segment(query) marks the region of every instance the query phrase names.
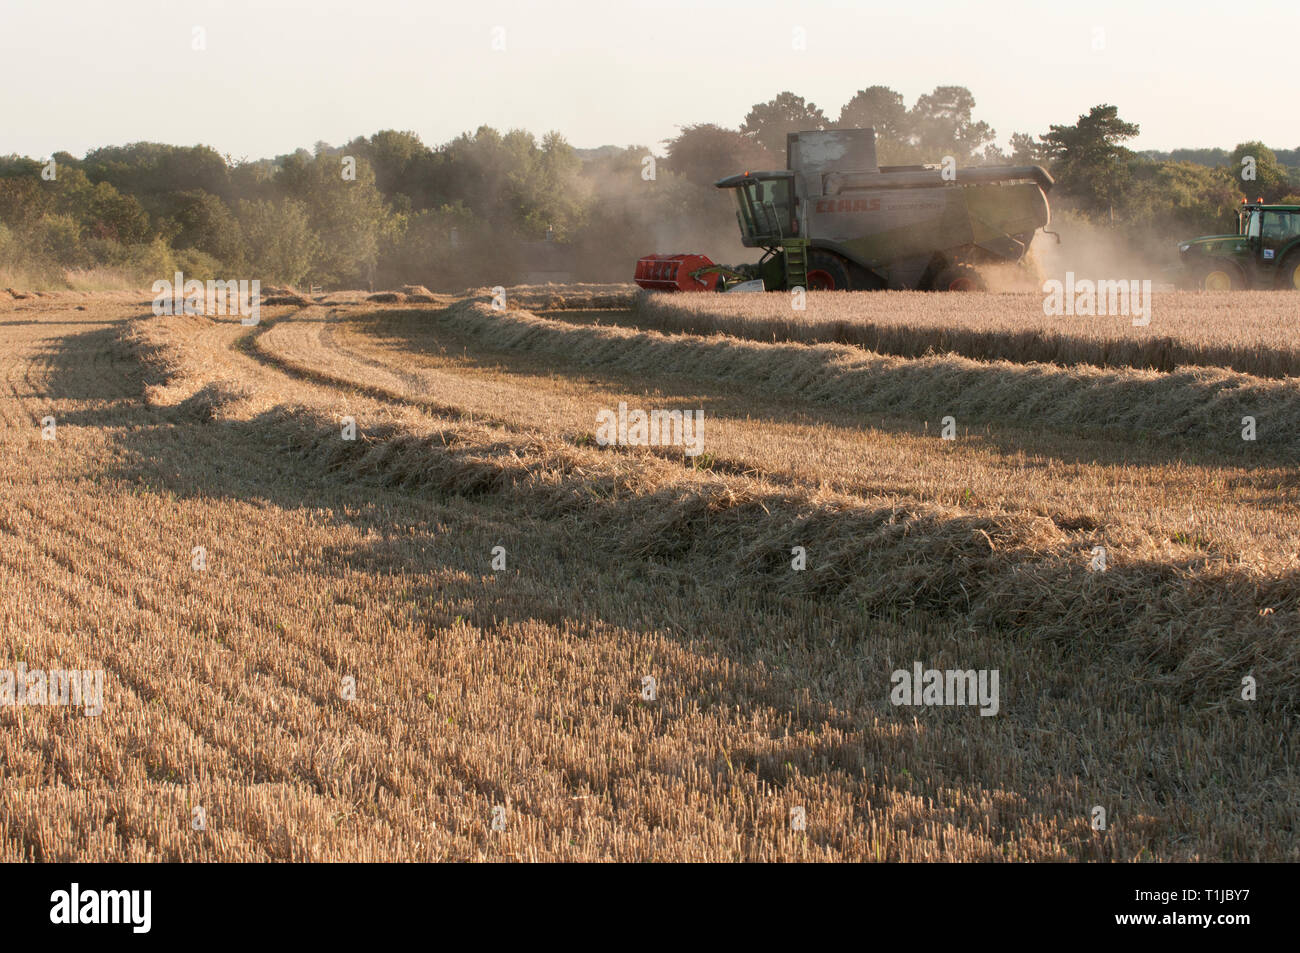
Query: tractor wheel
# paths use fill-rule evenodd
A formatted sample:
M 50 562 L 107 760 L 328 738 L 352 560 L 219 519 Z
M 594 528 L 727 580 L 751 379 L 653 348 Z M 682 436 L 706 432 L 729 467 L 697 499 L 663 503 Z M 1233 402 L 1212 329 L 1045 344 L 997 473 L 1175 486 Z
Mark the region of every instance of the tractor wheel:
M 1277 279 L 1277 288 L 1285 290 L 1295 290 L 1300 291 L 1300 252 L 1292 252 L 1283 261 L 1279 267 Z
M 1213 262 L 1202 265 L 1196 276 L 1194 287 L 1199 290 L 1212 291 L 1240 290 L 1244 285 L 1244 281 L 1241 273 L 1235 264 L 1224 262 Z
M 932 288 L 939 291 L 987 291 L 987 285 L 975 267 L 969 264 L 950 265 L 941 272 L 933 283 Z

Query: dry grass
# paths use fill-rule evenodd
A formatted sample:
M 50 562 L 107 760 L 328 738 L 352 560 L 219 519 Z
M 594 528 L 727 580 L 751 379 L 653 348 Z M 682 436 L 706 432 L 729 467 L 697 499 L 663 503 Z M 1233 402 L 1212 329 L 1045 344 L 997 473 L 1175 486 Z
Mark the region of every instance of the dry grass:
M 1212 446 L 1246 460 L 1294 461 L 1300 458 L 1300 392 L 1291 382 L 1270 380 L 1214 368 L 1190 368 L 1176 373 L 979 361 L 952 355 L 931 355 L 913 360 L 882 355 L 845 345 L 772 344 L 726 335 L 677 335 L 620 326 L 637 319 L 631 312 L 614 310 L 548 313 L 544 316 L 507 311 L 489 314 L 486 303 L 439 312 L 425 345 L 452 339 L 484 348 L 561 358 L 585 369 L 614 369 L 660 378 L 683 377 L 754 390 L 783 400 L 855 410 L 858 418 L 876 413 L 912 419 L 917 427 L 938 428 L 941 418 L 951 414 L 961 426 L 997 424 L 1113 437 L 1154 436 L 1194 453 Z M 1258 439 L 1248 443 L 1241 440 L 1242 417 L 1256 417 Z M 407 360 L 390 351 L 382 362 L 394 367 Z
M 763 341 L 852 344 L 879 353 L 911 358 L 933 353 L 959 355 L 982 361 L 1044 362 L 1065 366 L 1088 365 L 1168 371 L 1189 366 L 1221 368 L 1272 378 L 1300 376 L 1300 345 L 1296 343 L 1297 294 L 1256 290 L 1252 292 L 1155 292 L 1149 326 L 1133 327 L 1131 316 L 1044 316 L 1042 293 L 951 295 L 909 292 L 870 295 L 826 292 L 808 294 L 806 311 L 793 311 L 789 295 L 641 293 L 635 321 L 640 326 L 661 331 L 728 335 Z
M 27 268 L 11 263 L 0 263 L 0 287 L 21 293 L 70 291 L 77 292 L 107 292 L 138 291 L 150 283 L 141 279 L 140 275 L 126 270 L 104 266 L 86 269 L 78 268 L 55 268 L 41 269 Z
M 1292 384 L 1218 371 L 1179 373 L 988 366 L 953 356 L 910 361 L 846 347 L 668 335 L 490 307 L 485 294 L 460 303 L 382 308 L 342 295 L 333 306 L 266 307 L 260 328 L 189 316 L 151 318 L 143 306 L 107 298 L 78 313 L 72 300 L 0 301 L 0 567 L 0 663 L 106 669 L 106 710 L 98 719 L 52 708 L 0 708 L 0 859 L 547 859 L 964 860 L 1298 859 L 1294 715 L 1300 705 L 1296 493 L 1291 422 Z M 624 400 L 641 407 L 705 407 L 707 455 L 689 466 L 678 450 L 600 449 L 591 439 L 596 411 Z M 890 706 L 889 673 L 916 660 L 937 668 L 998 668 L 1002 711 Z M 509 289 L 511 306 L 626 307 L 625 289 Z M 1230 416 L 1240 400 L 1264 404 L 1257 444 L 1235 447 L 1206 399 L 1213 393 Z M 963 422 L 958 441 L 933 436 L 943 412 Z M 1088 572 L 1089 551 L 1105 544 L 1109 571 Z M 1242 674 L 1259 678 L 1258 701 L 1239 699 Z M 791 547 L 807 547 L 808 570 L 790 571 Z M 807 832 L 790 831 L 789 808 L 806 808 Z M 39 419 L 58 418 L 58 440 L 40 440 Z M 1108 831 L 1088 826 L 1094 804 L 1108 808 Z M 192 546 L 207 546 L 208 570 L 191 570 Z M 639 698 L 645 674 L 659 684 L 654 703 Z M 356 418 L 358 440 L 341 440 L 341 418 Z M 493 806 L 507 807 L 505 831 L 490 830 Z M 191 830 L 193 807 L 205 807 L 207 831 Z M 497 544 L 509 554 L 505 571 L 489 565 Z
M 140 281 L 140 276 L 123 270 L 106 267 L 88 269 L 68 269 L 63 273 L 67 286 L 70 290 L 82 292 L 126 291 L 136 291 L 149 283 Z

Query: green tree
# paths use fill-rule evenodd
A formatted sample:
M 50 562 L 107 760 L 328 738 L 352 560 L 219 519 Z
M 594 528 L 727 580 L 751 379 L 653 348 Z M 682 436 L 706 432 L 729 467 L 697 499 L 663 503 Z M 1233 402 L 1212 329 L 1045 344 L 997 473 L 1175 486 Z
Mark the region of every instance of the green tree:
M 181 147 L 158 143 L 142 142 L 119 146 L 106 147 L 88 152 L 82 166 L 91 182 L 108 182 L 123 193 L 134 195 L 153 212 L 151 198 L 179 191 L 199 189 L 226 199 L 231 198 L 229 170 L 225 158 L 208 146 Z
M 700 187 L 710 187 L 720 178 L 745 171 L 778 168 L 784 164 L 752 137 L 735 130 L 723 128 L 714 124 L 696 124 L 684 126 L 676 137 L 666 142 L 667 168 Z M 637 168 L 628 170 L 640 178 L 639 156 Z
M 524 163 L 511 177 L 517 194 L 520 198 L 517 224 L 524 236 L 537 239 L 544 237 L 549 233 L 557 241 L 568 240 L 580 223 L 589 190 L 587 183 L 580 178 L 582 163 L 575 151 L 560 133 L 552 131 L 544 136 L 540 149 L 531 150 Z
M 301 282 L 311 268 L 317 248 L 317 241 L 310 222 L 307 208 L 303 203 L 290 199 L 283 199 L 275 202 L 267 200 L 244 200 L 238 204 L 238 216 L 247 244 L 251 271 L 263 281 L 296 285 Z
M 786 153 L 786 137 L 788 133 L 824 129 L 828 127 L 828 121 L 821 108 L 786 90 L 770 101 L 754 105 L 740 127 L 740 131 L 752 137 L 774 156 L 784 157 Z
M 1144 231 L 1167 240 L 1235 230 L 1236 222 L 1233 214 L 1240 199 L 1240 189 L 1225 167 L 1211 168 L 1191 161 L 1157 162 L 1135 159 L 1129 163 L 1132 185 L 1124 210 L 1126 220 L 1142 224 Z
M 840 129 L 874 127 L 879 143 L 891 142 L 900 145 L 910 143 L 911 131 L 907 107 L 901 94 L 887 87 L 878 85 L 861 89 L 842 107 L 837 125 Z
M 217 196 L 197 189 L 179 192 L 169 198 L 173 209 L 170 217 L 173 227 L 169 229 L 172 247 L 179 249 L 196 249 L 212 256 L 233 273 L 243 271 L 246 265 L 246 249 L 240 224 L 231 211 Z
M 416 133 L 385 130 L 374 134 L 367 139 L 357 139 L 344 148 L 346 153 L 365 157 L 375 169 L 375 185 L 388 201 L 398 203 L 403 195 L 413 210 L 429 209 L 436 200 L 437 180 L 446 157 L 436 153 L 424 144 Z
M 55 196 L 51 190 L 43 188 L 39 176 L 14 176 L 0 177 L 0 221 L 8 226 L 17 234 L 23 234 L 54 208 Z
M 1230 157 L 1226 150 L 1219 148 L 1183 148 L 1174 150 L 1166 156 L 1162 157 L 1170 161 L 1179 162 L 1190 162 L 1211 167 L 1219 166 L 1227 163 Z
M 1042 146 L 1035 141 L 1032 134 L 1022 133 L 1014 133 L 1010 138 L 1010 152 L 1009 161 L 1017 165 L 1037 164 L 1045 159 Z
M 1084 211 L 1094 213 L 1111 212 L 1122 204 L 1131 179 L 1128 163 L 1133 153 L 1120 143 L 1139 134 L 1139 126 L 1119 119 L 1117 107 L 1106 104 L 1095 106 L 1073 126 L 1052 125 L 1048 133 L 1040 137 L 1045 155 L 1052 160 L 1052 172 L 1063 192 L 1077 200 Z
M 1260 141 L 1239 143 L 1228 156 L 1228 171 L 1237 181 L 1239 190 L 1252 202 L 1261 198 L 1267 202 L 1276 202 L 1282 199 L 1290 189 L 1288 170 L 1279 163 L 1274 152 Z M 1253 179 L 1246 176 L 1253 172 Z
M 124 195 L 105 181 L 95 185 L 89 197 L 87 216 L 84 222 L 91 236 L 130 245 L 146 241 L 152 232 L 149 216 L 136 198 L 131 195 Z
M 355 179 L 344 179 L 340 157 L 326 153 L 313 157 L 301 150 L 285 160 L 275 185 L 287 196 L 303 204 L 317 241 L 309 272 L 312 278 L 328 285 L 360 287 L 372 281 L 377 262 L 380 233 L 389 213 L 375 185 L 373 168 L 363 157 L 356 160 Z
M 279 169 L 275 161 L 268 159 L 262 159 L 255 161 L 242 161 L 233 166 L 230 173 L 232 198 L 231 208 L 235 200 L 270 199 L 275 197 L 275 187 L 274 182 Z
M 39 180 L 44 163 L 27 157 L 11 154 L 4 156 L 0 156 L 0 179 L 20 179 L 31 178 Z
M 77 222 L 84 236 L 126 244 L 145 242 L 153 232 L 149 216 L 135 195 L 123 193 L 107 182 L 92 183 L 84 171 L 74 163 L 58 165 L 56 178 L 52 181 L 38 180 L 38 187 L 51 198 L 52 211 Z
M 482 126 L 472 135 L 464 134 L 445 146 L 443 172 L 435 193 L 437 206 L 461 202 L 479 218 L 493 226 L 509 231 L 520 221 L 522 208 L 529 198 L 525 191 L 527 176 L 521 174 L 535 159 L 538 149 L 535 138 L 525 130 L 511 130 L 504 135 L 489 126 Z
M 64 267 L 82 267 L 88 263 L 84 256 L 81 240 L 83 228 L 79 222 L 69 215 L 55 213 L 43 217 L 36 226 L 35 250 L 38 256 L 46 258 Z
M 960 165 L 970 162 L 994 141 L 995 133 L 986 122 L 973 120 L 972 114 L 976 102 L 969 89 L 959 86 L 938 86 L 931 93 L 920 96 L 909 114 L 912 133 L 917 144 L 927 161 L 934 162 L 946 155 L 952 155 Z
M 540 145 L 532 134 L 522 130 L 511 130 L 503 135 L 490 127 L 480 127 L 472 136 L 464 134 L 443 148 L 435 194 L 440 197 L 440 206 L 463 203 L 478 219 L 499 230 L 501 236 L 542 240 L 550 227 L 556 240 L 571 235 L 581 222 L 591 190 L 582 175 L 583 161 L 558 132 L 547 133 Z

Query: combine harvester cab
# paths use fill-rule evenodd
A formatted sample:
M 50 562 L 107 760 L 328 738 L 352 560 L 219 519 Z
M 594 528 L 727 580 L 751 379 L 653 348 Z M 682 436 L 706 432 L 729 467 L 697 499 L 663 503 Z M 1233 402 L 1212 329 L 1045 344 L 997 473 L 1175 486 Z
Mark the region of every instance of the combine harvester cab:
M 743 244 L 766 250 L 759 263 L 732 268 L 715 265 L 702 255 L 651 256 L 638 264 L 637 284 L 661 290 L 728 290 L 743 282 L 761 279 L 766 290 L 785 290 L 799 286 L 814 290 L 874 290 L 878 289 L 977 290 L 985 287 L 978 270 L 981 264 L 1021 262 L 1037 230 L 1050 224 L 1050 211 L 1045 193 L 1055 184 L 1048 172 L 1037 166 L 959 168 L 949 179 L 938 166 L 877 167 L 873 128 L 794 133 L 787 138 L 787 170 L 730 175 L 715 184 L 734 191 Z M 644 263 L 653 260 L 678 262 L 673 289 L 641 280 Z

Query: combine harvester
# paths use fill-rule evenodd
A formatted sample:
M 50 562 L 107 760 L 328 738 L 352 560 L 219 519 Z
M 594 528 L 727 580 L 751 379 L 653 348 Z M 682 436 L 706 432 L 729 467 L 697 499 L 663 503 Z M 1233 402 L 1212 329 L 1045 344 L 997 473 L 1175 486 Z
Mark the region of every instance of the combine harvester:
M 718 180 L 716 187 L 734 190 L 743 245 L 765 249 L 760 262 L 732 267 L 718 265 L 702 254 L 651 255 L 638 260 L 634 281 L 644 289 L 669 291 L 778 291 L 801 287 L 811 290 L 984 290 L 978 267 L 987 263 L 1018 263 L 1023 259 L 1037 230 L 1051 221 L 1046 194 L 1055 181 L 1039 166 L 971 167 L 945 177 L 939 165 L 877 167 L 874 128 L 790 133 L 787 138 L 787 170 L 745 173 Z

